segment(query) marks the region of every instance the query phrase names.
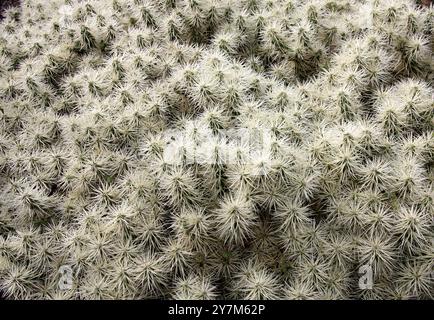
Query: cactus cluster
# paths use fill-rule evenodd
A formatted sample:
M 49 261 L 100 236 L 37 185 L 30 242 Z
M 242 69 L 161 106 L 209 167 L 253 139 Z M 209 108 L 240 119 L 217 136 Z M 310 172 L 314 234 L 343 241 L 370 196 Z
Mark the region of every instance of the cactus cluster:
M 430 299 L 434 298 L 434 117 L 433 87 L 434 7 L 420 7 L 412 0 L 23 0 L 20 7 L 9 9 L 0 25 L 0 293 L 5 299 Z M 260 152 L 252 152 L 251 137 L 257 133 L 267 140 Z M 241 140 L 229 133 L 242 132 Z

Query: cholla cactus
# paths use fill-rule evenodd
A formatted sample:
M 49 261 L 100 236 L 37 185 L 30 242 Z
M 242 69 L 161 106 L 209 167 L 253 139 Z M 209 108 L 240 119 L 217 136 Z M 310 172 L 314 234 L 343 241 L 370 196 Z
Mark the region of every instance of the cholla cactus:
M 434 174 L 433 7 L 417 5 L 417 1 L 277 0 L 114 0 L 23 0 L 20 7 L 7 10 L 0 27 L 0 295 L 10 299 L 131 299 L 163 298 L 174 299 L 432 299 L 434 295 Z

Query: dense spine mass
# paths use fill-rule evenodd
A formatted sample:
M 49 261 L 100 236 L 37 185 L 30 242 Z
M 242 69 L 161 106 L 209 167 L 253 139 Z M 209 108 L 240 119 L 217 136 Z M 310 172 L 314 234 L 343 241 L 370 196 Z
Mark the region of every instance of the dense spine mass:
M 419 7 L 413 0 L 107 0 L 23 0 L 19 8 L 8 9 L 0 27 L 0 295 L 12 299 L 141 299 L 158 297 L 176 299 L 434 299 L 434 117 L 433 87 L 434 7 Z M 252 152 L 251 138 L 257 134 L 265 134 L 267 145 L 258 153 Z

